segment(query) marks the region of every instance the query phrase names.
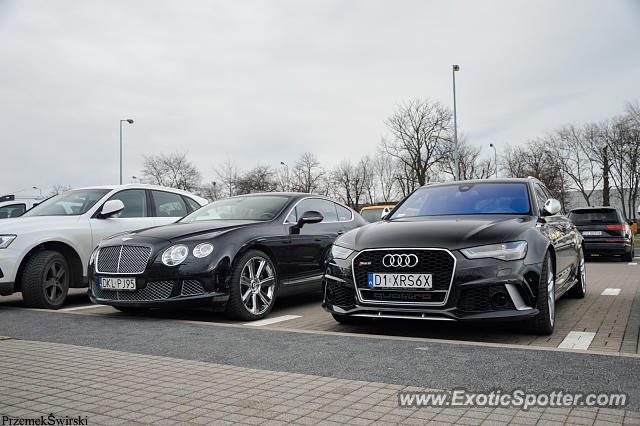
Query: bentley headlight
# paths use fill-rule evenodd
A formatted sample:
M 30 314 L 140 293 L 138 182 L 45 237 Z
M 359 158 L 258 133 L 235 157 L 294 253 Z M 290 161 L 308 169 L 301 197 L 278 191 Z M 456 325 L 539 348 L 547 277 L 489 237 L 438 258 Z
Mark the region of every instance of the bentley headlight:
M 196 246 L 193 250 L 193 256 L 197 258 L 203 258 L 211 254 L 212 253 L 214 248 L 212 244 L 208 243 L 201 243 Z
M 99 247 L 97 247 L 92 253 L 89 260 L 89 264 L 93 264 L 96 259 L 97 255 L 99 251 Z
M 174 266 L 178 265 L 184 261 L 187 257 L 189 253 L 188 247 L 184 245 L 175 245 L 165 250 L 162 256 L 162 263 L 168 266 Z
M 351 249 L 350 249 L 340 246 L 334 244 L 331 249 L 331 253 L 334 259 L 346 259 L 355 251 Z
M 0 235 L 0 249 L 3 249 L 8 247 L 16 237 L 16 235 Z
M 526 255 L 527 251 L 527 241 L 516 241 L 518 242 L 513 242 L 494 244 L 462 249 L 461 251 L 468 259 L 489 258 L 493 258 L 506 261 L 523 259 Z

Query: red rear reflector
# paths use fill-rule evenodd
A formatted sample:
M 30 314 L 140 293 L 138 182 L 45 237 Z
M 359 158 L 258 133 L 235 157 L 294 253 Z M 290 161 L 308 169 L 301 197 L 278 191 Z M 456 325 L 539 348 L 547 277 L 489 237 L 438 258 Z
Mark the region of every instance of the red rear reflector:
M 623 243 L 626 241 L 624 240 L 607 240 L 604 242 L 611 243 Z
M 606 225 L 608 230 L 623 230 L 625 229 L 625 225 L 621 224 L 616 224 L 618 225 Z

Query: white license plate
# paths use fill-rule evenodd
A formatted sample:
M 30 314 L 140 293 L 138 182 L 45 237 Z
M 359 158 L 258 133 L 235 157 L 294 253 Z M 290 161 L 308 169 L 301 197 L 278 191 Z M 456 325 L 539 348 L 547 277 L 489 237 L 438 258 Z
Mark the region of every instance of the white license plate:
M 368 286 L 371 288 L 379 288 L 426 289 L 432 289 L 432 274 L 418 274 L 396 273 L 368 273 Z
M 99 279 L 99 285 L 101 289 L 110 290 L 136 290 L 136 278 L 111 278 L 103 277 Z
M 602 231 L 583 231 L 582 234 L 584 236 L 600 236 L 602 235 Z

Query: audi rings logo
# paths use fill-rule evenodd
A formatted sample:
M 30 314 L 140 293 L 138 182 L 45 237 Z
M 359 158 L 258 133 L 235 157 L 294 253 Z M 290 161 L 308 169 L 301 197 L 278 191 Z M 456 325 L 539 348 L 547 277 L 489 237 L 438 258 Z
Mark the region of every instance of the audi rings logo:
M 388 254 L 383 257 L 382 262 L 383 266 L 388 267 L 413 267 L 417 265 L 418 261 L 418 257 L 414 254 Z

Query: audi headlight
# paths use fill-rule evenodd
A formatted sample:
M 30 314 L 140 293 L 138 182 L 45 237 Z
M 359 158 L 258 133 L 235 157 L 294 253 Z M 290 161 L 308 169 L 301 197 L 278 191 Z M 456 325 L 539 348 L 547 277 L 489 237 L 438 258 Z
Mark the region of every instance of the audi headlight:
M 197 258 L 203 258 L 211 254 L 212 253 L 214 248 L 212 244 L 208 243 L 201 243 L 196 246 L 193 250 L 193 256 Z
M 178 265 L 184 261 L 187 257 L 189 253 L 188 247 L 184 245 L 175 245 L 165 250 L 162 256 L 162 263 L 168 266 L 174 266 Z
M 334 244 L 331 249 L 331 253 L 334 259 L 346 259 L 355 251 L 351 249 L 350 249 L 340 246 Z
M 489 258 L 493 258 L 506 261 L 523 259 L 526 255 L 527 251 L 527 241 L 518 241 L 516 242 L 501 243 L 462 249 L 461 251 L 468 259 Z
M 16 235 L 0 235 L 0 249 L 3 249 L 8 247 L 16 237 Z

